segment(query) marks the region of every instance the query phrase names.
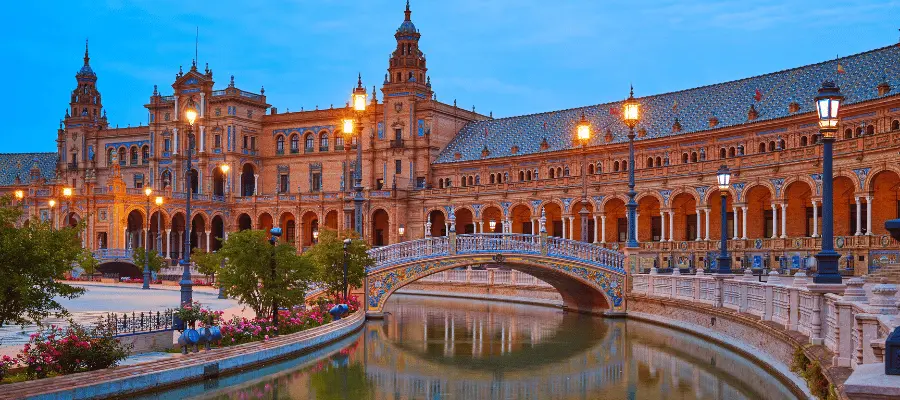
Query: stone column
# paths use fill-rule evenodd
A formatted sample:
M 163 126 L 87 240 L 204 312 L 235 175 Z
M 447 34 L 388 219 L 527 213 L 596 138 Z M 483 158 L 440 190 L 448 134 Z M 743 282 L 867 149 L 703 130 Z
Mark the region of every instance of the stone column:
M 741 207 L 742 219 L 742 239 L 746 240 L 747 238 L 748 240 L 747 233 L 747 211 L 748 207 L 747 206 L 743 206 Z
M 606 218 L 605 214 L 601 216 L 601 243 L 605 243 L 606 241 Z
M 696 234 L 695 241 L 700 241 L 702 236 L 701 235 L 701 212 L 703 212 L 699 209 L 696 209 L 696 215 L 695 213 L 696 219 Z
M 166 246 L 165 259 L 171 259 L 171 229 L 166 229 Z
M 813 199 L 812 201 L 813 211 L 813 228 L 812 237 L 815 238 L 819 237 L 818 230 L 818 208 L 817 201 Z
M 787 208 L 787 203 L 783 203 L 781 204 L 782 212 L 782 216 L 781 223 L 782 227 L 781 238 L 787 238 L 788 236 L 786 233 Z
M 866 232 L 865 234 L 869 236 L 873 235 L 872 230 L 872 211 L 873 207 L 872 202 L 872 196 L 866 196 L 867 214 Z
M 669 211 L 669 218 L 670 216 L 669 225 L 669 232 L 668 241 L 672 242 L 674 237 L 674 216 L 675 212 L 673 211 Z
M 861 198 L 858 196 L 855 197 L 856 207 L 856 231 L 854 235 L 858 236 L 862 235 L 862 225 L 861 227 L 862 222 L 861 218 L 862 214 L 861 203 Z
M 532 234 L 539 234 L 539 230 L 538 227 L 539 227 L 537 218 L 532 218 Z
M 738 207 L 733 205 L 733 239 L 736 240 L 739 238 L 738 233 L 739 224 L 738 215 Z
M 666 240 L 666 214 L 665 210 L 660 212 L 661 216 L 661 224 L 660 229 L 661 227 L 660 233 L 661 231 L 660 238 L 660 242 L 665 242 Z
M 479 221 L 478 224 L 478 228 L 476 233 L 484 233 L 484 228 L 483 230 L 484 223 L 483 221 Z
M 574 216 L 569 216 L 569 222 L 568 226 L 569 230 L 569 235 L 568 239 L 575 240 L 574 226 Z
M 705 240 L 710 240 L 710 210 L 711 209 L 708 208 L 704 209 L 705 213 Z
M 258 182 L 259 174 L 254 174 L 254 190 L 253 194 L 256 195 L 258 195 Z
M 778 217 L 778 211 L 775 203 L 771 204 L 773 216 L 772 228 L 773 230 L 771 238 L 774 239 L 778 237 L 777 233 L 778 223 L 777 225 Z
M 204 237 L 206 241 L 206 245 L 205 248 L 206 248 L 206 252 L 209 253 L 211 248 L 210 243 L 211 235 L 210 233 L 212 232 L 203 232 Z
M 564 216 L 562 218 L 561 216 L 562 229 L 561 236 L 564 240 L 565 239 L 567 234 L 566 223 L 566 217 Z
M 205 152 L 206 137 L 205 134 L 205 126 L 201 125 L 199 131 L 200 129 L 200 142 L 198 148 L 199 146 L 199 152 Z
M 179 147 L 178 134 L 178 128 L 173 128 L 173 137 L 172 150 L 172 154 L 178 154 Z M 176 111 L 175 116 L 176 114 L 176 119 L 177 121 L 177 116 L 178 114 Z M 176 101 L 177 103 L 177 98 Z M 175 175 L 177 174 L 172 174 Z
M 599 242 L 599 235 L 598 216 L 594 214 L 593 218 L 594 224 L 594 238 L 593 243 L 595 243 L 595 244 Z

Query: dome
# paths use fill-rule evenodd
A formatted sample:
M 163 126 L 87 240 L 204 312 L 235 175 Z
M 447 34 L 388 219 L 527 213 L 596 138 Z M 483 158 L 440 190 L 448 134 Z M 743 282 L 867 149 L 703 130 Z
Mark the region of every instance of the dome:
M 92 77 L 96 77 L 96 75 L 92 70 L 89 64 L 85 64 L 80 70 L 77 75 L 77 76 L 81 77 L 83 76 Z
M 411 20 L 405 20 L 400 26 L 397 31 L 399 33 L 415 33 L 418 31 L 417 30 L 415 26 Z

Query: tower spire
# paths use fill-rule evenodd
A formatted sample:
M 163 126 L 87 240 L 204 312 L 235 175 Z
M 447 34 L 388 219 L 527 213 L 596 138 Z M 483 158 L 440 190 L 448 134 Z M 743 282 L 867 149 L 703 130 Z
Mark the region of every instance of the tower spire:
M 410 7 L 409 0 L 407 0 L 406 4 L 405 15 L 405 21 L 411 21 L 410 15 L 411 17 L 411 12 Z
M 87 65 L 89 64 L 89 53 L 88 40 L 86 37 L 85 47 L 84 64 Z

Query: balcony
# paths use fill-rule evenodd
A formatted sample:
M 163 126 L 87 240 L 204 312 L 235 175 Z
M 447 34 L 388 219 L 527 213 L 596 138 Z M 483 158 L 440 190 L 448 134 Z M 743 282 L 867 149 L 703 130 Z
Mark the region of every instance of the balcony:
M 402 139 L 394 139 L 390 141 L 390 148 L 404 148 L 404 140 Z
M 77 170 L 78 168 L 78 166 L 76 162 L 72 162 L 74 163 L 68 163 L 67 165 L 67 169 L 70 170 Z
M 310 147 L 308 147 L 304 149 L 304 152 L 307 153 L 312 153 L 314 152 L 314 148 Z

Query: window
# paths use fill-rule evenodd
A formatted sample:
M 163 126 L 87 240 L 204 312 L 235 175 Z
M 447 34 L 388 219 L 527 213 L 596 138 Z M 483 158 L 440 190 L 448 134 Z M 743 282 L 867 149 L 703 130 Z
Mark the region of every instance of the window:
M 289 189 L 289 175 L 287 174 L 282 174 L 280 175 L 279 176 L 279 193 L 288 193 Z
M 526 179 L 529 181 L 533 180 L 532 179 L 532 170 L 531 172 L 530 170 L 526 172 Z
M 598 161 L 596 165 L 596 173 L 598 174 L 603 172 L 603 166 L 602 162 Z
M 416 187 L 417 189 L 421 189 L 425 188 L 425 177 L 416 177 Z
M 697 154 L 696 152 L 692 152 L 691 155 L 691 162 L 697 162 L 698 160 Z
M 320 138 L 319 151 L 328 151 L 329 145 L 329 141 L 328 134 L 324 132 L 320 134 Z
M 322 190 L 322 185 L 321 174 L 320 172 L 316 172 L 311 174 L 311 191 L 314 192 L 318 192 Z
M 295 134 L 291 136 L 290 141 L 290 149 L 292 154 L 294 153 L 298 153 L 299 151 L 299 136 Z
M 900 130 L 900 120 L 893 120 L 891 124 L 891 130 Z
M 284 137 L 280 135 L 279 135 L 276 140 L 276 154 L 280 155 L 285 153 L 284 152 Z
M 474 186 L 474 178 L 473 176 L 469 176 L 468 179 L 468 185 L 470 186 Z
M 132 147 L 130 150 L 130 164 L 133 165 L 137 165 L 138 163 L 138 151 L 137 147 Z
M 133 184 L 134 188 L 140 189 L 143 188 L 143 176 L 139 174 L 134 175 L 134 180 Z
M 613 168 L 613 172 L 619 172 L 620 168 L 620 164 L 619 161 L 614 161 Z
M 765 153 L 766 151 L 766 143 L 762 142 L 764 143 L 760 143 L 758 147 L 758 152 L 761 153 Z
M 462 176 L 461 179 L 461 187 L 467 187 L 467 180 L 465 176 Z
M 214 147 L 217 148 L 221 148 L 221 136 L 220 134 L 216 134 L 214 137 Z
M 808 140 L 806 136 L 802 136 L 800 139 L 800 146 L 807 146 L 808 144 Z
M 343 150 L 344 146 L 344 141 L 342 136 L 338 135 L 335 138 L 335 150 Z
M 688 163 L 689 157 L 687 153 L 683 153 L 682 156 L 682 163 L 684 164 Z
M 554 168 L 550 168 L 549 171 L 549 178 L 553 179 L 557 176 L 555 174 L 555 170 Z
M 728 153 L 728 157 L 735 157 L 737 153 L 736 152 L 736 148 L 734 147 L 730 147 Z
M 402 160 L 395 160 L 395 174 L 401 174 L 402 172 Z
M 495 176 L 492 172 L 489 177 L 489 183 L 491 184 L 495 184 Z
M 868 125 L 866 129 L 866 133 L 870 135 L 872 135 L 875 133 L 875 129 L 874 125 Z
M 719 158 L 722 159 L 726 158 L 727 156 L 727 151 L 725 148 L 721 148 L 719 154 Z
M 396 130 L 395 128 L 395 140 L 399 142 L 400 141 L 402 140 L 402 130 L 401 128 L 397 128 Z
M 856 130 L 856 136 L 858 137 L 863 135 L 863 128 L 861 127 L 857 127 Z
M 769 152 L 777 150 L 776 149 L 776 145 L 775 141 L 770 141 L 768 147 Z
M 520 182 L 525 180 L 525 176 L 524 171 L 519 171 L 519 180 Z
M 587 174 L 594 174 L 595 172 L 594 165 L 592 164 L 588 164 L 588 169 Z
M 564 169 L 564 176 L 568 177 L 569 175 L 570 177 L 570 171 L 568 166 L 567 165 Z
M 248 147 L 248 138 L 247 136 L 243 136 L 242 150 L 243 149 L 247 149 Z
M 376 181 L 376 190 L 382 190 L 384 187 L 384 179 L 382 178 L 378 178 Z
M 305 152 L 312 152 L 314 149 L 314 139 L 312 133 L 310 133 L 305 136 Z
M 648 157 L 646 165 L 647 168 L 653 168 L 654 166 L 654 158 L 652 157 Z
M 166 138 L 165 140 L 164 138 L 164 151 L 167 152 L 171 151 L 171 139 Z
M 119 165 L 121 166 L 125 166 L 127 162 L 126 153 L 126 151 L 124 147 L 123 147 L 118 150 L 118 157 Z
M 149 146 L 143 146 L 142 151 L 142 164 L 146 164 L 149 163 L 150 151 Z M 74 161 L 74 156 L 73 159 Z
M 115 150 L 113 149 L 109 149 L 107 153 L 107 166 L 111 166 L 115 157 Z
M 852 139 L 853 137 L 853 132 L 851 128 L 847 128 L 844 132 L 844 139 Z
M 256 144 L 256 138 L 255 136 L 250 138 L 250 148 L 251 150 L 255 150 L 257 149 Z

